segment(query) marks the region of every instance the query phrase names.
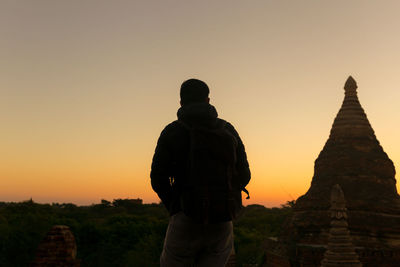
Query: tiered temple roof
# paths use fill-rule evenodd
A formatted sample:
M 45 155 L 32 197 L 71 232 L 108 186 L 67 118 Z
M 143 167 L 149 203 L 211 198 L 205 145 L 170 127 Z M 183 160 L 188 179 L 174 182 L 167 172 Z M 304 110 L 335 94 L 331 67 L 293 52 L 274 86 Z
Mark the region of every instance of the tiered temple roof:
M 337 183 L 341 186 L 346 195 L 349 210 L 363 210 L 392 213 L 400 215 L 400 198 L 396 190 L 395 169 L 393 163 L 384 151 L 377 139 L 357 96 L 357 85 L 354 79 L 350 76 L 345 84 L 345 96 L 341 107 L 334 121 L 329 138 L 315 162 L 314 175 L 311 186 L 307 193 L 298 199 L 296 206 L 298 210 L 308 209 L 312 207 L 327 210 L 329 206 L 329 197 L 332 186 Z

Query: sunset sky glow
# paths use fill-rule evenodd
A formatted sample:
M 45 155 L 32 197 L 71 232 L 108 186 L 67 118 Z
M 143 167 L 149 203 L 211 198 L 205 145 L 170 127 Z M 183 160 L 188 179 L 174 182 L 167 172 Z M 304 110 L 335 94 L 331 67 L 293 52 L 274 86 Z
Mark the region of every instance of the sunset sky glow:
M 147 203 L 160 201 L 151 188 L 149 174 L 152 157 L 158 136 L 165 125 L 176 119 L 176 112 L 179 107 L 179 86 L 185 79 L 194 78 L 204 80 L 210 87 L 210 97 L 220 116 L 234 124 L 245 144 L 253 179 L 248 186 L 252 199 L 243 201 L 245 205 L 256 203 L 268 206 L 278 206 L 305 193 L 309 187 L 313 174 L 314 161 L 322 149 L 344 96 L 343 84 L 350 74 L 358 83 L 358 96 L 378 139 L 396 167 L 400 169 L 400 1 L 339 0 L 335 1 L 269 1 L 263 0 L 241 1 L 124 1 L 88 0 L 84 1 L 22 0 L 2 0 L 0 4 L 0 72 L 0 201 L 19 201 L 31 198 L 40 203 L 69 202 L 84 205 L 117 198 L 141 198 Z

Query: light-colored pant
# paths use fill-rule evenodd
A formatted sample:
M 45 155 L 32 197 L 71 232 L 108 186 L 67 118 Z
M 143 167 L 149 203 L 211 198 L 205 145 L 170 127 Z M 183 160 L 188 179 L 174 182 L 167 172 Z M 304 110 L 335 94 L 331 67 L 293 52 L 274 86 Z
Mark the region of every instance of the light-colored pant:
M 169 223 L 160 260 L 161 267 L 187 267 L 191 266 L 224 267 L 233 249 L 233 227 L 231 221 L 222 223 L 212 224 L 202 224 L 196 223 L 182 212 L 179 212 L 171 217 Z

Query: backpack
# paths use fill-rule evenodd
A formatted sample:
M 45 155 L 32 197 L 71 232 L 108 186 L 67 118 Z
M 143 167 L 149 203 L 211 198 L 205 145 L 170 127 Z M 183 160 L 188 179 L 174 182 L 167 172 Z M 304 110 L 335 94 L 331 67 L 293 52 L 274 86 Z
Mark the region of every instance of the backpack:
M 197 125 L 189 125 L 181 121 L 178 122 L 185 127 L 190 133 L 190 146 L 187 164 L 186 176 L 181 187 L 180 201 L 181 207 L 184 213 L 196 221 L 203 224 L 229 221 L 236 218 L 242 206 L 241 191 L 243 189 L 238 188 L 238 175 L 236 169 L 236 149 L 238 145 L 238 141 L 234 135 L 226 129 L 226 121 L 218 119 L 216 128 L 208 128 Z

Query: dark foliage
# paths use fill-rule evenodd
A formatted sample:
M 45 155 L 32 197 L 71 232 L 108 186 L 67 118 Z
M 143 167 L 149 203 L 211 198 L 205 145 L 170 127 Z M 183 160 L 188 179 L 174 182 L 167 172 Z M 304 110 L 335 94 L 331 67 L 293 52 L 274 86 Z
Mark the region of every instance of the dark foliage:
M 104 200 L 99 204 L 79 207 L 73 204 L 36 204 L 32 200 L 18 203 L 0 203 L 0 266 L 28 266 L 33 257 L 39 243 L 54 224 L 65 225 L 70 227 L 77 241 L 78 253 L 77 257 L 81 260 L 81 266 L 158 266 L 159 258 L 168 221 L 168 214 L 163 206 L 159 204 L 142 204 L 127 200 L 119 199 L 112 202 Z M 235 248 L 238 265 L 247 264 L 257 264 L 262 261 L 263 255 L 262 242 L 268 236 L 277 236 L 285 219 L 291 212 L 290 206 L 286 205 L 281 208 L 274 208 L 270 209 L 259 205 L 250 205 L 245 208 L 241 217 L 234 222 Z

